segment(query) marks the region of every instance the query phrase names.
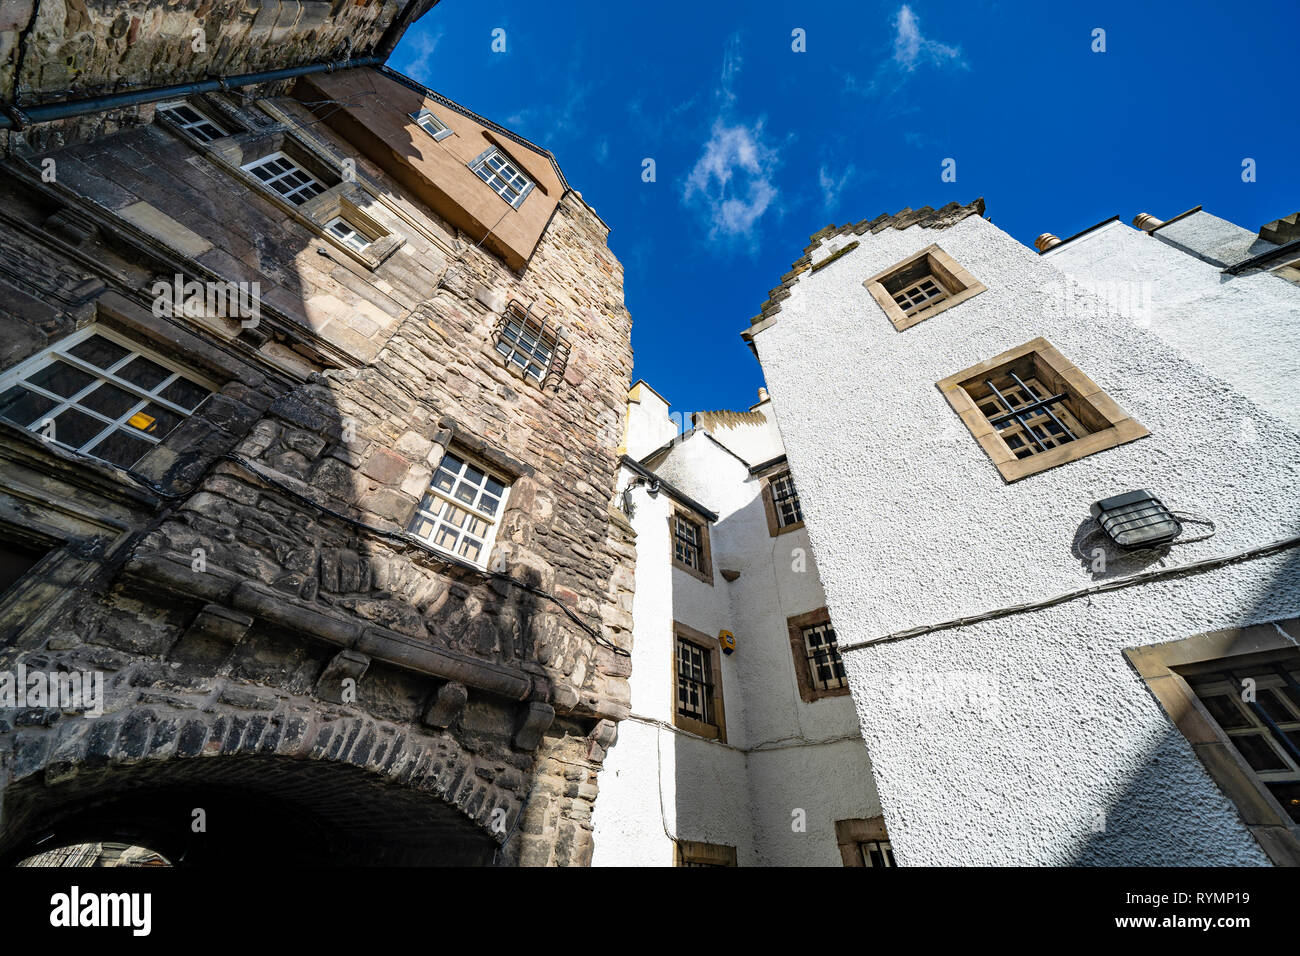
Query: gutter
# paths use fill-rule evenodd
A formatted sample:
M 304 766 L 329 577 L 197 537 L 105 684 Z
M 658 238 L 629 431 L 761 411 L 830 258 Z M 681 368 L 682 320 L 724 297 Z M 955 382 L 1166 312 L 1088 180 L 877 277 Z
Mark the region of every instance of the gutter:
M 1298 239 L 1222 269 L 1222 273 L 1235 276 L 1248 269 L 1260 267 L 1266 267 L 1276 261 L 1286 261 L 1295 255 L 1300 255 L 1300 239 Z
M 377 55 L 347 60 L 319 62 L 296 67 L 231 76 L 225 76 L 182 84 L 136 90 L 23 108 L 7 103 L 0 103 L 0 129 L 22 130 L 32 125 L 197 94 L 274 82 L 322 72 L 334 72 L 356 68 L 381 66 L 385 60 Z
M 621 455 L 620 463 L 641 477 L 658 484 L 659 488 L 671 498 L 692 509 L 712 523 L 717 523 L 718 515 L 682 492 L 670 483 L 639 463 L 628 455 Z

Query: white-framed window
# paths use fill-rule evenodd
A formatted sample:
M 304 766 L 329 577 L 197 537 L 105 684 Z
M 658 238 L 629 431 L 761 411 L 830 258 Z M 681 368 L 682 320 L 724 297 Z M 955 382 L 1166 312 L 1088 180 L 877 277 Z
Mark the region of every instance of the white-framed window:
M 817 691 L 830 691 L 847 686 L 844 668 L 838 647 L 836 634 L 829 621 L 805 626 L 801 629 L 809 676 L 813 689 Z
M 408 114 L 416 123 L 436 140 L 441 140 L 451 135 L 453 131 L 444 124 L 428 109 L 422 109 L 415 113 Z
M 498 147 L 492 147 L 481 154 L 470 164 L 470 168 L 486 183 L 515 208 L 518 209 L 535 184 Z
M 457 453 L 446 452 L 417 511 L 410 528 L 411 533 L 440 550 L 464 559 L 480 567 L 486 566 L 509 492 L 509 482 Z
M 357 251 L 362 251 L 368 247 L 373 240 L 342 217 L 336 217 L 326 223 L 325 227 L 328 232 L 339 240 L 345 245 Z
M 325 192 L 327 187 L 316 179 L 282 152 L 277 152 L 245 164 L 242 169 L 254 177 L 260 184 L 296 205 L 300 205 L 317 195 Z
M 203 404 L 216 386 L 124 337 L 99 326 L 89 326 L 28 359 L 0 377 L 0 418 L 36 433 L 61 446 L 93 456 L 123 468 L 130 468 Z
M 786 527 L 803 521 L 800 501 L 790 472 L 786 471 L 770 481 L 770 488 L 778 527 Z
M 156 113 L 164 116 L 181 128 L 181 130 L 199 141 L 205 143 L 230 135 L 221 126 L 184 100 L 161 104 L 156 109 Z

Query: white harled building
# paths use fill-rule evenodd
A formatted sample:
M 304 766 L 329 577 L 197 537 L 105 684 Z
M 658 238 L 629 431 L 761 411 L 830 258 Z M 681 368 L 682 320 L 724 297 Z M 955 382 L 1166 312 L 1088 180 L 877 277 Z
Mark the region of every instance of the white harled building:
M 664 398 L 642 381 L 630 389 L 619 502 L 638 534 L 630 717 L 623 721 L 600 780 L 601 794 L 594 814 L 596 865 L 893 865 L 868 762 L 800 508 L 767 394 L 748 411 L 697 413 L 685 431 Z

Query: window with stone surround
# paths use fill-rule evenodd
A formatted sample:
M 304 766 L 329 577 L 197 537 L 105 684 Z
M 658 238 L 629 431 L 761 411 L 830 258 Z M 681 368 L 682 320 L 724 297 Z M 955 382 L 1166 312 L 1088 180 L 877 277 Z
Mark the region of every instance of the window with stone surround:
M 676 840 L 674 844 L 674 867 L 737 867 L 737 855 L 735 846 L 704 843 L 696 841 Z
M 855 819 L 836 821 L 835 825 L 837 841 L 841 854 L 842 862 L 845 867 L 891 867 L 896 866 L 882 815 L 867 819 Z
M 713 585 L 713 577 L 708 525 L 706 521 L 683 508 L 675 505 L 669 519 L 673 565 L 708 584 Z
M 482 568 L 487 566 L 511 484 L 498 474 L 473 462 L 463 454 L 450 452 L 445 453 L 417 510 L 410 527 L 410 532 L 437 549 Z
M 863 284 L 899 332 L 987 290 L 984 286 L 937 245 L 931 245 L 907 259 L 866 280 Z
M 835 632 L 827 608 L 823 607 L 813 611 L 788 618 L 787 627 L 800 696 L 807 703 L 828 697 L 848 695 L 849 690 Z
M 1007 483 L 1146 436 L 1149 432 L 1106 395 L 1098 385 L 1066 359 L 1045 339 L 1039 338 L 940 381 L 936 385 L 999 470 Z
M 673 672 L 675 676 L 674 709 L 674 726 L 706 738 L 726 741 L 725 718 L 722 695 L 721 650 L 717 639 L 679 623 L 674 622 Z
M 108 328 L 92 325 L 60 341 L 0 376 L 0 418 L 33 432 L 53 443 L 126 469 L 134 466 L 201 405 L 217 386 Z
M 762 494 L 764 509 L 770 535 L 775 536 L 805 527 L 799 497 L 790 471 L 787 465 L 778 463 L 770 469 L 759 473 L 762 484 Z
M 1234 804 L 1244 825 L 1250 830 L 1264 854 L 1277 866 L 1300 866 L 1300 649 L 1300 617 L 1270 623 L 1205 633 L 1181 640 L 1126 649 L 1124 654 L 1177 729 L 1182 733 L 1220 791 Z
M 182 100 L 161 104 L 156 109 L 156 114 L 173 124 L 183 133 L 202 143 L 206 143 L 230 135 L 222 126 L 186 101 Z
M 498 147 L 492 146 L 475 158 L 468 166 L 499 195 L 517 210 L 534 187 L 533 181 L 521 171 L 521 168 Z
M 453 131 L 443 123 L 429 110 L 425 108 L 409 115 L 422 129 L 438 141 L 452 135 Z
M 515 374 L 536 385 L 542 386 L 563 376 L 568 361 L 569 345 L 562 328 L 512 299 L 494 328 L 493 335 L 494 350 L 501 362 Z
M 325 192 L 328 187 L 283 152 L 278 151 L 244 164 L 241 168 L 264 188 L 275 193 L 294 205 L 301 206 L 312 198 Z

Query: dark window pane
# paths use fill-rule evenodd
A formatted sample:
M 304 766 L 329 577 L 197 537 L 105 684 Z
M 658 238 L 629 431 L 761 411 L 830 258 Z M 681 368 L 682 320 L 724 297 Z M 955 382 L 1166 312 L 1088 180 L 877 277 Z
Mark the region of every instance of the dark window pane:
M 186 379 L 178 377 L 175 381 L 169 384 L 159 393 L 160 397 L 191 411 L 197 407 L 209 394 L 208 390 Z
M 1211 715 L 1219 725 L 1225 729 L 1236 729 L 1252 726 L 1251 722 L 1230 698 L 1224 695 L 1204 696 L 1202 700 Z
M 149 391 L 155 388 L 169 377 L 172 373 L 156 363 L 142 356 L 138 356 L 130 362 L 115 374 L 137 386 Z
M 68 350 L 71 355 L 102 369 L 108 369 L 130 353 L 128 349 L 99 335 L 94 335 Z
M 1287 765 L 1274 750 L 1261 734 L 1235 735 L 1231 739 L 1253 770 L 1259 771 L 1287 769 Z
M 151 403 L 128 419 L 126 424 L 156 438 L 161 439 L 170 432 L 183 420 L 181 416 L 169 411 L 154 403 Z
M 1276 784 L 1268 784 L 1269 789 L 1290 816 L 1293 821 L 1300 824 L 1300 783 L 1278 783 Z
M 1283 701 L 1279 699 L 1282 689 L 1261 689 L 1258 694 L 1258 702 L 1267 715 L 1276 722 L 1289 722 L 1294 721 L 1298 718 L 1288 709 Z
M 63 397 L 69 397 L 84 389 L 96 380 L 93 376 L 62 361 L 57 361 L 27 377 L 27 381 Z
M 98 419 L 72 408 L 67 408 L 54 419 L 53 432 L 51 436 L 55 441 L 71 447 L 79 449 L 109 426 Z
M 151 443 L 117 428 L 108 436 L 97 443 L 90 453 L 106 461 L 124 468 L 130 468 L 145 454 L 155 446 Z
M 89 394 L 78 401 L 78 405 L 113 419 L 117 419 L 141 401 L 138 397 L 112 384 L 105 382 L 94 389 Z
M 0 396 L 0 416 L 22 427 L 36 426 L 44 415 L 57 404 L 53 399 L 37 394 L 19 386 L 14 386 Z

